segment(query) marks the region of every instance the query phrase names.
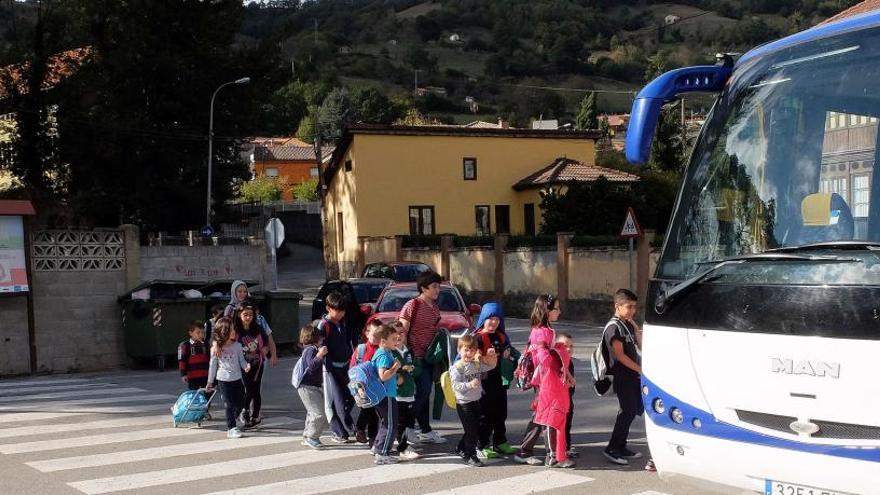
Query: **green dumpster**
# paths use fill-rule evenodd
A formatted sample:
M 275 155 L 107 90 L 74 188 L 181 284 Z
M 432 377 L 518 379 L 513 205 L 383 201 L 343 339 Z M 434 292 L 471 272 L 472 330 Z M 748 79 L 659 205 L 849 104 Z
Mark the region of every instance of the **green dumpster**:
M 303 296 L 297 291 L 285 289 L 275 289 L 262 293 L 263 299 L 261 306 L 261 311 L 271 327 L 276 345 L 293 344 L 298 343 L 299 333 L 299 306 Z
M 156 359 L 159 371 L 163 371 L 166 365 L 166 358 L 176 355 L 177 345 L 187 337 L 187 324 L 193 320 L 203 320 L 207 317 L 206 304 L 211 300 L 203 297 L 187 298 L 181 292 L 188 290 L 195 290 L 206 283 L 202 281 L 179 281 L 153 280 L 140 285 L 118 298 L 123 308 L 122 322 L 126 354 L 135 359 Z

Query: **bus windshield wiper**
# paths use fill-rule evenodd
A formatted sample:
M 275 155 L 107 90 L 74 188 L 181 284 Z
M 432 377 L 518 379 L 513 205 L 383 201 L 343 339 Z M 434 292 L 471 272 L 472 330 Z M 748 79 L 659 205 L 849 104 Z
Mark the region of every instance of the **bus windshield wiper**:
M 880 251 L 880 242 L 858 241 L 832 241 L 828 242 L 824 242 L 793 246 L 789 246 L 771 249 L 765 251 L 772 253 L 785 253 L 806 251 L 828 249 L 845 250 Z
M 709 269 L 686 280 L 671 288 L 665 290 L 658 295 L 654 307 L 656 314 L 663 314 L 670 304 L 682 295 L 700 283 L 717 279 L 721 277 L 716 271 L 726 266 L 756 261 L 791 261 L 825 263 L 856 263 L 864 261 L 857 258 L 848 258 L 833 256 L 808 256 L 775 251 L 733 257 L 722 260 L 714 260 L 700 263 L 704 264 L 715 263 Z

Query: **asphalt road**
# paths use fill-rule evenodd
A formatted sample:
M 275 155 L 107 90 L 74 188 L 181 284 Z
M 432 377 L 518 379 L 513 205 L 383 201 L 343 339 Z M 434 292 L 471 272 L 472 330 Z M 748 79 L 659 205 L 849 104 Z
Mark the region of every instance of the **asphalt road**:
M 223 422 L 215 419 L 197 428 L 172 428 L 168 409 L 182 388 L 178 373 L 147 370 L 41 377 L 0 382 L 0 493 L 30 494 L 125 493 L 188 494 L 215 493 L 363 493 L 366 486 L 370 492 L 399 494 L 454 493 L 458 495 L 494 491 L 510 495 L 536 492 L 647 495 L 707 493 L 702 489 L 667 483 L 643 469 L 647 456 L 642 419 L 638 419 L 631 430 L 631 447 L 646 456 L 624 468 L 608 463 L 601 454 L 612 427 L 617 408 L 616 398 L 598 398 L 585 385 L 577 391 L 575 421 L 573 429 L 574 444 L 581 454 L 576 470 L 560 470 L 518 465 L 506 458 L 482 468 L 467 468 L 450 453 L 462 430 L 453 411 L 445 409 L 442 420 L 433 424 L 449 441 L 444 445 L 422 445 L 423 460 L 392 466 L 375 466 L 365 446 L 347 445 L 315 452 L 298 443 L 305 411 L 288 381 L 296 358 L 288 357 L 267 372 L 264 387 L 264 426 L 241 439 L 227 441 Z M 600 339 L 600 329 L 560 323 L 557 330 L 575 334 L 577 379 L 588 384 L 587 354 Z M 530 393 L 509 391 L 510 408 L 508 430 L 512 443 L 519 440 L 527 422 Z M 508 320 L 508 330 L 515 344 L 526 340 L 526 321 Z M 214 416 L 223 416 L 219 406 Z

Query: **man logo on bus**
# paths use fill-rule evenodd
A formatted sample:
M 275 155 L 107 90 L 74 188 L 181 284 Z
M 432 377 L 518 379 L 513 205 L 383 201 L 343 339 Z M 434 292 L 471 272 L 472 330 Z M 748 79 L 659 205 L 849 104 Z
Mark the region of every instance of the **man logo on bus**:
M 807 360 L 803 360 L 796 362 L 792 359 L 772 358 L 772 363 L 771 368 L 772 372 L 794 375 L 804 375 L 822 377 L 839 378 L 840 372 L 840 363 L 831 363 L 820 361 L 812 362 Z

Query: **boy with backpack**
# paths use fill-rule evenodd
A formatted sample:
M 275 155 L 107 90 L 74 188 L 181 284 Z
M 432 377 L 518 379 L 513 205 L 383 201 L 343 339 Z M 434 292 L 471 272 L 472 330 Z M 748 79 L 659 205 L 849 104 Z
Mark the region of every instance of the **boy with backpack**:
M 372 358 L 379 347 L 379 341 L 377 332 L 382 326 L 381 320 L 373 319 L 369 324 L 365 330 L 366 343 L 360 343 L 352 354 L 349 364 L 350 369 L 364 362 L 369 362 Z M 378 418 L 374 408 L 361 408 L 355 427 L 356 428 L 355 435 L 356 442 L 364 444 L 368 443 L 372 445 L 376 438 L 378 427 Z
M 379 419 L 379 430 L 373 448 L 375 455 L 375 464 L 379 465 L 392 464 L 398 461 L 389 454 L 394 441 L 397 428 L 397 371 L 402 367 L 402 363 L 394 358 L 393 351 L 399 344 L 400 335 L 395 329 L 387 325 L 383 325 L 376 333 L 380 341 L 379 348 L 371 360 L 377 369 L 379 380 L 384 384 L 386 396 L 374 407 Z
M 641 453 L 627 450 L 627 439 L 632 421 L 644 412 L 640 390 L 640 329 L 633 319 L 637 308 L 637 295 L 626 289 L 619 289 L 614 296 L 615 314 L 605 326 L 602 345 L 607 346 L 609 362 L 607 373 L 613 376 L 613 389 L 617 396 L 620 406 L 610 441 L 603 454 L 610 462 L 620 465 L 629 465 L 628 459 L 636 459 L 642 457 Z
M 412 354 L 406 345 L 406 331 L 398 321 L 390 324 L 399 334 L 399 346 L 393 350 L 394 358 L 402 363 L 397 379 L 397 398 L 399 417 L 397 434 L 399 458 L 405 461 L 418 459 L 420 455 L 409 443 L 416 443 L 417 438 L 415 434 L 415 418 L 414 407 L 416 386 L 414 376 L 415 368 Z
M 449 375 L 455 395 L 456 409 L 464 430 L 464 434 L 458 444 L 456 451 L 467 465 L 473 467 L 484 467 L 483 462 L 476 456 L 476 449 L 479 438 L 481 411 L 481 400 L 483 393 L 483 389 L 480 376 L 497 366 L 497 356 L 493 347 L 489 349 L 484 359 L 481 359 L 477 341 L 473 336 L 467 335 L 458 339 L 458 351 L 461 358 L 449 368 Z
M 338 443 L 350 443 L 350 433 L 355 429 L 351 414 L 355 402 L 348 388 L 348 374 L 350 358 L 356 344 L 356 336 L 345 326 L 345 299 L 339 291 L 332 291 L 325 299 L 328 314 L 324 315 L 317 325 L 318 330 L 322 334 L 328 353 L 324 363 L 325 374 L 324 387 L 324 394 L 325 406 L 330 415 L 329 419 L 332 435 L 331 439 Z
M 324 447 L 319 438 L 327 424 L 327 420 L 324 410 L 323 389 L 323 375 L 322 371 L 323 361 L 328 352 L 327 347 L 323 345 L 323 338 L 319 331 L 311 325 L 306 325 L 300 329 L 299 342 L 302 347 L 302 355 L 294 368 L 292 376 L 292 384 L 296 389 L 307 412 L 303 434 L 302 445 L 315 449 L 320 449 Z

